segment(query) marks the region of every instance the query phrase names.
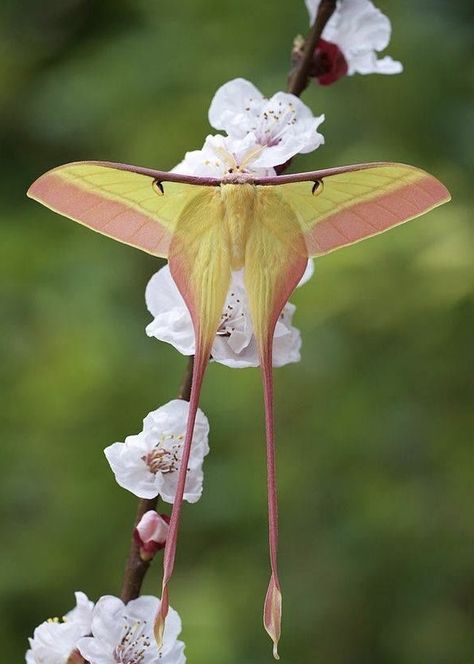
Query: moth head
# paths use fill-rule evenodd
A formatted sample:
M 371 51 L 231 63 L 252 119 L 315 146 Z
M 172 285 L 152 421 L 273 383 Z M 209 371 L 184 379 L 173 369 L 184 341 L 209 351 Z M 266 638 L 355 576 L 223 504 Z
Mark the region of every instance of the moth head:
M 250 183 L 253 181 L 253 177 L 251 174 L 241 171 L 240 168 L 229 168 L 225 174 L 223 178 L 223 182 L 227 184 L 241 184 Z

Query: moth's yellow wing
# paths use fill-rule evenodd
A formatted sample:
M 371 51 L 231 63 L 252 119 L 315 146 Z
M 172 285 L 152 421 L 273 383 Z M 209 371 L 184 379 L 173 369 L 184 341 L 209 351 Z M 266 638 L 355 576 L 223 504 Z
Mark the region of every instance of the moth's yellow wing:
M 230 278 L 228 227 L 223 223 L 224 213 L 219 187 L 167 180 L 174 174 L 125 165 L 100 162 L 77 162 L 58 167 L 44 174 L 31 185 L 27 195 L 53 210 L 109 237 L 157 256 L 169 258 L 170 268 L 193 316 L 193 323 L 203 331 L 206 325 L 206 339 L 210 336 L 209 330 L 217 325 Z M 194 178 L 179 176 L 189 180 Z
M 441 182 L 421 169 L 401 164 L 384 164 L 341 173 L 323 176 L 313 191 L 314 181 L 288 183 L 279 185 L 280 195 L 295 212 L 304 235 L 309 256 L 318 256 L 377 234 L 419 216 L 450 199 L 450 194 Z
M 170 244 L 168 256 L 171 273 L 187 304 L 191 314 L 197 337 L 197 345 L 206 347 L 208 354 L 219 324 L 229 286 L 231 273 L 230 260 L 230 245 L 228 228 L 224 220 L 224 207 L 218 187 L 197 187 L 200 191 L 190 199 L 181 212 L 174 230 L 173 238 Z
M 296 215 L 282 193 L 283 187 L 258 187 L 252 221 L 246 242 L 244 276 L 254 331 L 259 344 L 267 344 L 269 335 L 273 338 L 273 331 L 279 315 L 306 267 L 308 257 L 304 237 Z
M 44 174 L 31 185 L 27 195 L 53 210 L 107 236 L 156 256 L 167 257 L 171 240 L 177 221 L 183 210 L 194 197 L 207 188 L 188 183 L 168 182 L 158 185 L 155 176 L 91 162 L 78 162 L 58 167 Z

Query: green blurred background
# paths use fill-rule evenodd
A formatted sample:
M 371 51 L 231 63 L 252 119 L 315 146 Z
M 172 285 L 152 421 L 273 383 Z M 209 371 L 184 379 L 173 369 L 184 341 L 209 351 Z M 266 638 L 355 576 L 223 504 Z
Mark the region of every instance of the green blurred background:
M 281 573 L 285 596 L 282 659 L 292 664 L 469 664 L 474 662 L 474 468 L 472 452 L 473 410 L 473 224 L 469 205 L 472 192 L 473 110 L 472 2 L 377 3 L 392 18 L 394 35 L 388 53 L 405 64 L 403 76 L 354 76 L 328 88 L 310 87 L 303 97 L 315 113 L 326 112 L 324 148 L 293 162 L 297 171 L 364 160 L 388 159 L 414 163 L 438 175 L 451 189 L 455 201 L 413 224 L 318 261 L 313 280 L 292 298 L 298 306 L 295 322 L 303 332 L 303 362 L 276 371 L 276 390 L 281 518 Z M 85 230 L 26 199 L 27 185 L 45 170 L 66 161 L 101 158 L 169 169 L 189 150 L 200 147 L 208 131 L 207 104 L 220 84 L 239 75 L 250 79 L 268 95 L 285 86 L 291 39 L 308 28 L 303 0 L 256 3 L 252 0 L 218 4 L 212 0 L 161 2 L 138 0 L 3 0 L 0 11 L 1 257 L 2 329 L 0 635 L 2 662 L 22 662 L 32 628 L 49 616 L 61 615 L 73 605 L 73 590 L 82 589 L 92 598 L 118 592 L 137 499 L 117 486 L 103 456 L 103 447 L 139 430 L 145 413 L 175 396 L 186 361 L 170 347 L 145 336 L 144 285 L 160 264 L 149 256 Z M 271 661 L 271 646 L 261 626 L 261 607 L 268 577 L 263 428 L 259 374 L 255 369 L 237 371 L 214 365 L 207 375 L 202 405 L 211 422 L 211 453 L 205 463 L 205 492 L 199 504 L 186 507 L 171 601 L 182 615 L 190 664 L 254 664 Z M 147 578 L 146 591 L 157 594 L 161 571 L 158 563 Z

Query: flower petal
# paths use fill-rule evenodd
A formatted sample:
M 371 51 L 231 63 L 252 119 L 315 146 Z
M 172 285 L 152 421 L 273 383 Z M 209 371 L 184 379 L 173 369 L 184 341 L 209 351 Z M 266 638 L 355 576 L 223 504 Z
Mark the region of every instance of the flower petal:
M 69 623 L 74 623 L 78 625 L 83 635 L 86 635 L 90 633 L 92 617 L 92 613 L 94 608 L 94 603 L 89 599 L 85 593 L 79 591 L 75 593 L 76 603 L 76 607 L 64 615 L 64 620 Z
M 307 265 L 306 269 L 297 286 L 298 287 L 302 286 L 308 282 L 312 277 L 314 273 L 315 268 L 314 259 L 310 258 Z
M 230 135 L 240 138 L 244 137 L 259 111 L 264 98 L 258 89 L 249 81 L 242 78 L 236 78 L 222 85 L 216 92 L 211 102 L 208 115 L 210 124 L 216 129 L 225 131 Z

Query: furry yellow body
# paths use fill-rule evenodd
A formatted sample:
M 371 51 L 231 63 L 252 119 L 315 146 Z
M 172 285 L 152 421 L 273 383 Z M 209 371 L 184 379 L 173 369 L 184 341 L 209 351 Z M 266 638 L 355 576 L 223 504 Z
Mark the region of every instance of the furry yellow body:
M 244 267 L 245 257 L 245 249 L 251 228 L 251 224 L 255 218 L 255 209 L 257 198 L 257 189 L 255 185 L 247 184 L 223 184 L 218 188 L 224 209 L 223 220 L 226 226 L 230 248 L 230 261 L 232 270 L 239 270 Z

